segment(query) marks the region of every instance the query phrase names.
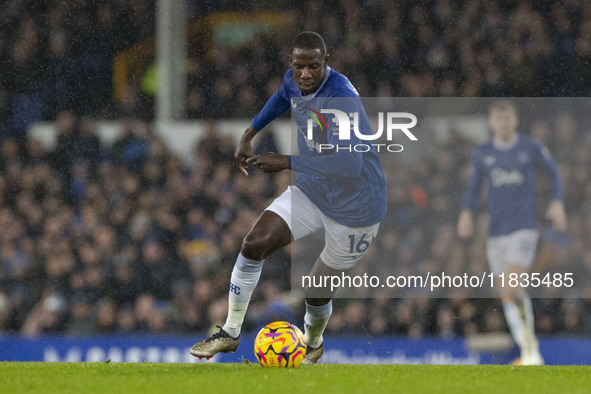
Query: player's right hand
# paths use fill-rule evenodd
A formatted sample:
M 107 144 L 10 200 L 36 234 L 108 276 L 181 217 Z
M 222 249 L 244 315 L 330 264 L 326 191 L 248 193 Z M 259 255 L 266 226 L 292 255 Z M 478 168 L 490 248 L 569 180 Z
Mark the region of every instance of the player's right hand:
M 248 176 L 248 172 L 245 169 L 249 166 L 247 161 L 252 155 L 253 150 L 252 145 L 250 141 L 246 142 L 241 140 L 237 147 L 234 155 L 236 166 L 245 176 Z
M 235 151 L 234 155 L 236 167 L 246 176 L 248 176 L 248 172 L 245 169 L 249 166 L 247 161 L 252 155 L 253 149 L 251 141 L 255 134 L 256 135 L 257 131 L 251 127 L 249 127 L 242 136 Z
M 553 228 L 560 232 L 565 232 L 568 226 L 567 223 L 567 216 L 565 211 L 563 202 L 558 200 L 553 200 L 550 204 L 547 210 L 546 214 L 546 218 L 552 221 Z
M 468 210 L 463 210 L 460 214 L 457 226 L 457 234 L 459 238 L 464 239 L 468 238 L 473 235 L 474 228 L 472 212 Z

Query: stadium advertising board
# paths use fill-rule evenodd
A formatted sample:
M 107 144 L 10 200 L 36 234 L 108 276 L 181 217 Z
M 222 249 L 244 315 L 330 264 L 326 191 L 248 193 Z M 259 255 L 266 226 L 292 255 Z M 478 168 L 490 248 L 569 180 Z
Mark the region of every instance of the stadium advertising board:
M 0 361 L 90 362 L 171 362 L 178 363 L 257 362 L 252 349 L 248 344 L 254 341 L 254 335 L 244 335 L 243 344 L 236 353 L 226 354 L 219 354 L 207 361 L 198 359 L 190 355 L 188 344 L 192 344 L 192 338 L 172 337 L 111 337 L 107 336 L 75 338 L 55 337 L 44 337 L 33 339 L 14 337 L 0 337 Z M 505 364 L 515 358 L 517 351 L 513 346 L 495 349 L 472 345 L 468 339 L 439 339 L 435 338 L 416 340 L 392 337 L 369 337 L 339 338 L 326 338 L 330 345 L 320 362 L 327 363 L 377 364 Z M 539 344 L 547 364 L 562 365 L 590 364 L 591 360 L 591 339 L 557 338 L 542 338 Z

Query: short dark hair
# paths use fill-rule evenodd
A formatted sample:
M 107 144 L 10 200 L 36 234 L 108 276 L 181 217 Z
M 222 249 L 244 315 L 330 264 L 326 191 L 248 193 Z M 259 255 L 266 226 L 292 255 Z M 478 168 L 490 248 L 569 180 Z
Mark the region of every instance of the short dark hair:
M 327 53 L 326 45 L 322 37 L 318 33 L 310 31 L 304 31 L 298 34 L 297 34 L 293 41 L 291 50 L 293 51 L 295 48 L 312 50 L 319 49 L 322 57 L 325 57 Z

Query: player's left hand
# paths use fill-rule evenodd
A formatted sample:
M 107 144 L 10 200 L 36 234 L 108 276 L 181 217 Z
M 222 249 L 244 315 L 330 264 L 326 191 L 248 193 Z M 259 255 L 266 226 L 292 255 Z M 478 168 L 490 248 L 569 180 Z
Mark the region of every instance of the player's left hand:
M 247 163 L 257 167 L 266 173 L 272 173 L 281 171 L 289 168 L 289 157 L 285 155 L 275 154 L 277 153 L 265 153 L 261 155 L 254 155 L 247 160 Z
M 567 217 L 564 209 L 564 205 L 562 201 L 557 200 L 553 200 L 550 204 L 547 210 L 546 215 L 547 219 L 552 221 L 553 228 L 559 232 L 563 232 L 567 230 Z

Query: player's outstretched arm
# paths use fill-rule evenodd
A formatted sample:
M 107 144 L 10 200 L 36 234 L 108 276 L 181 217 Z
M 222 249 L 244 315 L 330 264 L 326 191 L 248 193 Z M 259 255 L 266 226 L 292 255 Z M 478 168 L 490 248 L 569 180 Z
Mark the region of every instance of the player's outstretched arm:
M 474 227 L 473 220 L 473 216 L 471 211 L 465 208 L 460 214 L 457 226 L 457 233 L 460 239 L 464 239 L 469 238 L 473 233 Z
M 248 160 L 252 155 L 253 149 L 251 141 L 258 131 L 251 126 L 244 133 L 240 139 L 234 155 L 236 166 L 245 176 L 248 176 L 246 169 L 249 163 Z
M 566 214 L 563 202 L 559 200 L 552 200 L 547 210 L 546 215 L 547 219 L 552 221 L 553 228 L 559 232 L 563 232 L 567 230 L 568 223 Z

